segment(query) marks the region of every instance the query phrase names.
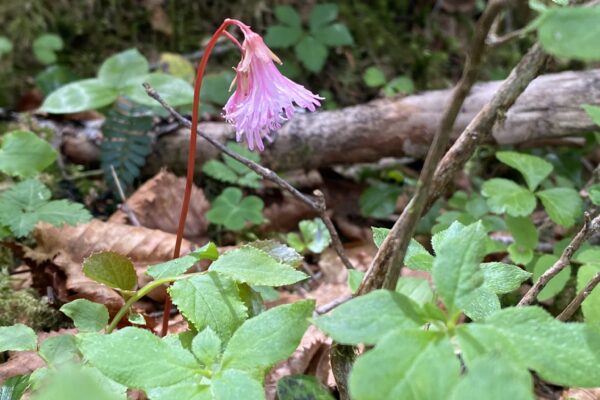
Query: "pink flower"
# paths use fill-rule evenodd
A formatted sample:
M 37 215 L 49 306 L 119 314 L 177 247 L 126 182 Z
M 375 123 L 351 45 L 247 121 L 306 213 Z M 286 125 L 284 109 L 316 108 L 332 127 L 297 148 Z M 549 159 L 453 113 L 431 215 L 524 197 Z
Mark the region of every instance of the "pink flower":
M 264 150 L 263 137 L 271 141 L 269 133 L 280 128 L 283 121 L 293 118 L 295 105 L 307 109 L 312 112 L 319 106 L 323 98 L 310 92 L 302 86 L 292 81 L 281 74 L 275 65 L 274 61 L 282 64 L 280 60 L 265 44 L 261 36 L 255 33 L 245 24 L 237 24 L 242 30 L 245 38 L 242 45 L 242 58 L 235 70 L 237 75 L 231 85 L 236 84 L 236 90 L 224 107 L 225 119 L 236 127 L 236 137 L 238 142 L 245 136 L 249 149 L 253 150 L 255 145 L 260 151 Z

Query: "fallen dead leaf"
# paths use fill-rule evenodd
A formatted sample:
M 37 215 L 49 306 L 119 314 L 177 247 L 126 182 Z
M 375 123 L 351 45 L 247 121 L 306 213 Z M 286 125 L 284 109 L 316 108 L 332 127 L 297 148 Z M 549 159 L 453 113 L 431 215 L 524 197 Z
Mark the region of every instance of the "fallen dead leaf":
M 585 389 L 577 388 L 571 388 L 564 390 L 560 398 L 565 400 L 569 399 L 578 400 L 600 400 L 600 388 Z
M 323 281 L 330 283 L 347 283 L 347 271 L 337 254 L 333 248 L 328 248 L 321 254 L 319 262 L 319 267 L 323 275 Z M 377 250 L 374 244 L 369 243 L 365 243 L 357 246 L 345 248 L 346 253 L 352 264 L 357 270 L 366 271 Z
M 185 188 L 185 178 L 176 176 L 169 172 L 163 170 L 145 183 L 125 202 L 133 212 L 143 227 L 154 229 L 159 229 L 165 232 L 176 233 L 178 225 L 183 193 Z M 194 185 L 192 189 L 192 194 L 189 211 L 185 228 L 184 237 L 195 242 L 205 241 L 208 224 L 205 215 L 210 206 L 204 195 L 203 191 Z M 130 221 L 124 212 L 119 210 L 111 216 L 108 222 L 126 224 Z

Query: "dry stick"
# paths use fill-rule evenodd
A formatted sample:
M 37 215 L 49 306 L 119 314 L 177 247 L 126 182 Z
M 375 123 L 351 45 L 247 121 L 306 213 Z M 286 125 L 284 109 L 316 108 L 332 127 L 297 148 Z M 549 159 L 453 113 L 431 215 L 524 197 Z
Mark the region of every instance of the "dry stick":
M 557 320 L 565 322 L 570 319 L 580 306 L 593 290 L 600 282 L 600 271 L 594 275 L 594 276 L 586 285 L 576 296 L 568 305 L 556 318 Z
M 127 205 L 126 201 L 126 197 L 125 195 L 119 179 L 117 175 L 113 165 L 111 163 L 110 167 L 112 176 L 117 188 L 117 190 L 121 199 L 122 203 L 120 209 L 126 214 L 132 225 L 137 226 L 141 226 L 141 225 L 135 214 L 131 208 Z
M 444 113 L 429 150 L 413 197 L 396 222 L 374 258 L 357 293 L 364 294 L 381 287 L 392 290 L 395 288 L 410 239 L 412 238 L 416 226 L 427 203 L 432 186 L 434 173 L 438 164 L 444 155 L 457 116 L 464 101 L 477 78 L 485 47 L 486 37 L 497 15 L 509 1 L 503 0 L 491 0 L 477 23 L 473 39 L 467 55 L 465 66 L 460 80 L 453 91 L 451 99 Z
M 590 215 L 586 212 L 584 216 L 584 224 L 580 230 L 564 250 L 559 259 L 555 262 L 553 266 L 546 270 L 523 297 L 517 305 L 520 307 L 529 305 L 533 303 L 538 295 L 542 291 L 549 281 L 564 269 L 570 262 L 574 254 L 591 235 L 600 230 L 600 215 L 596 216 L 593 220 L 590 221 Z
M 326 225 L 332 239 L 332 244 L 336 252 L 347 269 L 355 269 L 345 253 L 344 249 L 339 236 L 330 218 L 327 213 L 327 208 L 323 194 L 319 191 L 315 191 L 315 200 L 304 194 L 280 177 L 273 171 L 255 162 L 244 157 L 232 150 L 213 138 L 205 134 L 198 129 L 197 134 L 223 153 L 243 164 L 264 178 L 274 183 L 281 189 L 290 193 L 294 196 L 317 212 Z M 147 83 L 143 83 L 146 92 L 150 97 L 154 99 L 178 121 L 182 125 L 187 128 L 191 128 L 191 123 L 170 105 Z

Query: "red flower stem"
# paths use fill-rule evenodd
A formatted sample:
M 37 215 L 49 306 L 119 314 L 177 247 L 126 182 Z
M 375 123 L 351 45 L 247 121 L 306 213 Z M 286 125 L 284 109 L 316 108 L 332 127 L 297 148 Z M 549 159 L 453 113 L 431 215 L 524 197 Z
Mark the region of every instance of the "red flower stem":
M 173 258 L 178 258 L 180 255 L 186 220 L 188 212 L 192 189 L 196 157 L 197 129 L 199 116 L 200 94 L 203 78 L 209 57 L 216 44 L 219 37 L 223 34 L 235 43 L 236 45 L 241 47 L 238 41 L 224 30 L 228 27 L 239 22 L 231 19 L 225 19 L 221 25 L 215 32 L 208 43 L 199 64 L 195 81 L 194 90 L 190 139 L 187 167 L 186 183 L 181 211 L 179 221 Z M 167 294 L 164 305 L 161 336 L 165 336 L 168 332 L 168 326 L 172 302 L 170 296 Z

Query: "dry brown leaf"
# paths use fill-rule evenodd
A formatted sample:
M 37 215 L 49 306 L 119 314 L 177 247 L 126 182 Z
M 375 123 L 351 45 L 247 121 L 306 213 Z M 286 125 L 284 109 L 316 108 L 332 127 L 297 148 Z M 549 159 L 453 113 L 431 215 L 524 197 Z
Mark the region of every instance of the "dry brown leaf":
M 83 259 L 94 253 L 102 251 L 114 251 L 130 258 L 136 267 L 139 286 L 143 285 L 151 279 L 144 274 L 147 266 L 172 259 L 176 235 L 152 229 L 92 220 L 90 223 L 74 226 L 54 227 L 48 224 L 38 224 L 33 234 L 38 246 L 34 249 L 27 249 L 25 256 L 43 266 L 49 262 L 57 267 L 66 277 L 64 288 L 57 288 L 58 296 L 63 303 L 78 298 L 84 298 L 105 304 L 111 313 L 115 313 L 124 304 L 121 296 L 111 289 L 87 278 L 82 271 Z M 152 292 L 150 297 L 160 302 L 164 298 L 164 289 Z M 193 247 L 190 242 L 183 240 L 181 254 L 189 253 Z
M 126 202 L 137 218 L 142 226 L 152 229 L 158 229 L 171 233 L 176 233 L 177 229 L 183 194 L 185 187 L 185 178 L 176 176 L 169 172 L 163 170 L 141 186 Z M 195 242 L 205 241 L 208 224 L 205 215 L 210 206 L 204 195 L 203 191 L 194 185 L 192 189 L 192 194 L 189 211 L 186 223 L 184 237 Z M 110 217 L 109 222 L 127 224 L 129 220 L 124 212 L 118 211 Z
M 319 268 L 323 274 L 324 282 L 331 283 L 346 283 L 347 279 L 347 271 L 337 254 L 332 248 L 329 248 L 321 254 L 319 262 Z M 361 271 L 366 271 L 377 250 L 374 244 L 366 243 L 358 246 L 346 248 L 345 250 L 348 257 L 355 268 Z
M 566 390 L 561 394 L 561 399 L 586 400 L 600 400 L 600 388 L 583 389 L 579 388 L 571 388 Z

